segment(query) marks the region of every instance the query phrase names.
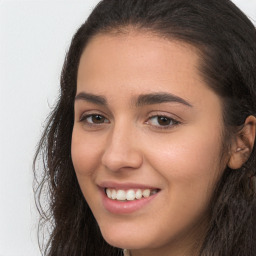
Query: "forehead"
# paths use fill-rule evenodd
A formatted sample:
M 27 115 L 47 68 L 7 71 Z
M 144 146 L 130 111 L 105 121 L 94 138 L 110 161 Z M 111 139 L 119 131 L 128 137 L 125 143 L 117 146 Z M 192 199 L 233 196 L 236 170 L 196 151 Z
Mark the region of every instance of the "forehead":
M 130 32 L 125 34 L 101 34 L 94 37 L 86 47 L 81 57 L 78 71 L 77 84 L 77 93 L 84 91 L 91 93 L 102 94 L 111 97 L 120 96 L 125 99 L 131 94 L 136 94 L 168 91 L 190 101 L 189 98 L 196 96 L 194 100 L 196 101 L 200 98 L 205 97 L 205 92 L 213 93 L 205 83 L 198 70 L 200 63 L 198 51 L 194 46 L 178 41 L 165 39 L 149 33 Z
M 93 75 L 92 71 L 99 72 L 118 71 L 122 75 L 126 75 L 130 76 L 137 69 L 143 76 L 142 71 L 146 70 L 147 71 L 154 70 L 154 74 L 160 71 L 162 72 L 166 71 L 171 74 L 172 73 L 181 71 L 192 72 L 192 73 L 196 71 L 199 60 L 196 48 L 180 41 L 168 40 L 149 33 L 129 32 L 131 33 L 119 34 L 100 34 L 93 37 L 86 47 L 81 57 L 79 68 L 78 77 L 88 70 L 89 75 Z M 171 64 L 176 64 L 172 66 Z

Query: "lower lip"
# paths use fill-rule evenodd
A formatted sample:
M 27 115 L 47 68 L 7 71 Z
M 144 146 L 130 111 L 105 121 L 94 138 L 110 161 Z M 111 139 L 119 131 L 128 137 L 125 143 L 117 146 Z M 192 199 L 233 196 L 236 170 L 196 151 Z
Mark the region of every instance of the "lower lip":
M 155 199 L 159 192 L 146 198 L 142 198 L 137 200 L 129 201 L 123 201 L 113 200 L 107 197 L 107 196 L 104 190 L 101 190 L 102 193 L 103 205 L 107 211 L 108 211 L 115 214 L 127 214 L 132 213 L 138 210 L 147 205 L 153 200 Z

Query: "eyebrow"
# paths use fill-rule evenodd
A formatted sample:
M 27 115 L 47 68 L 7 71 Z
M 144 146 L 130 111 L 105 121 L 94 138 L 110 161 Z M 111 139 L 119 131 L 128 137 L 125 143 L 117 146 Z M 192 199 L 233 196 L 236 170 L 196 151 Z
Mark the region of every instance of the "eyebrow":
M 192 107 L 192 105 L 184 99 L 172 94 L 164 92 L 162 94 L 162 92 L 160 93 L 153 93 L 140 95 L 137 100 L 136 105 L 137 106 L 139 107 L 140 106 L 158 104 L 172 102 L 176 103 L 180 103 L 186 106 Z
M 105 97 L 98 95 L 91 94 L 89 93 L 82 92 L 80 93 L 79 94 L 75 96 L 75 101 L 78 100 L 82 100 L 90 102 L 95 104 L 100 105 L 106 106 L 107 105 L 107 101 Z
M 159 92 L 161 93 L 152 93 L 139 95 L 137 99 L 132 101 L 136 107 L 140 107 L 145 105 L 149 105 L 165 103 L 171 102 L 178 103 L 182 104 L 186 106 L 192 107 L 192 105 L 184 99 L 172 94 L 164 92 Z M 105 97 L 103 96 L 82 92 L 75 96 L 75 101 L 80 100 L 82 100 L 90 102 L 98 105 L 107 106 L 107 101 Z

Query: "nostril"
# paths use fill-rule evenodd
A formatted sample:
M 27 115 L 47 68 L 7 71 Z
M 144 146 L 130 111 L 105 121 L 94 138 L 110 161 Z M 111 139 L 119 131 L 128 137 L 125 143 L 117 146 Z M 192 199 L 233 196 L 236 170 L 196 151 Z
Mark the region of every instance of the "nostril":
M 124 151 L 125 150 L 113 150 L 113 148 L 106 151 L 105 152 L 102 157 L 102 164 L 108 169 L 112 171 L 127 170 L 137 169 L 142 165 L 143 159 L 143 158 L 139 151 L 133 150 L 132 149 Z

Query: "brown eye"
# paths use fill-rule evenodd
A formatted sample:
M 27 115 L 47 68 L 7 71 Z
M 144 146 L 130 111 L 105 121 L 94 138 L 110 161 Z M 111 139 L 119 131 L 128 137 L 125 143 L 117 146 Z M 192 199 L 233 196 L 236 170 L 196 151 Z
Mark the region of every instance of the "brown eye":
M 149 123 L 155 126 L 168 126 L 174 124 L 175 122 L 174 120 L 168 117 L 164 116 L 154 116 L 149 119 Z
M 162 126 L 169 125 L 171 125 L 169 124 L 173 121 L 171 119 L 164 116 L 158 116 L 157 119 L 158 124 Z
M 97 114 L 91 114 L 93 115 L 89 115 L 83 116 L 80 120 L 81 122 L 85 122 L 92 125 L 94 124 L 98 125 L 97 124 L 109 123 L 108 118 L 107 120 L 104 116 Z
M 105 119 L 103 116 L 99 115 L 92 115 L 91 118 L 92 123 L 104 123 Z
M 159 128 L 171 128 L 181 123 L 179 122 L 174 119 L 167 116 L 155 115 L 157 116 L 154 116 L 150 117 L 146 123 L 154 127 Z

